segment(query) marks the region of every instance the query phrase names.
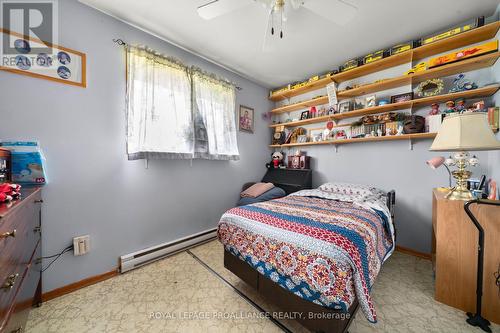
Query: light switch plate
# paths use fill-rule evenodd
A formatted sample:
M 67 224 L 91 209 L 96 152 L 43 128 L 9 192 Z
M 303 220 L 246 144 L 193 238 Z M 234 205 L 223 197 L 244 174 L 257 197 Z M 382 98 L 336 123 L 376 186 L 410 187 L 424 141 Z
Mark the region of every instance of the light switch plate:
M 90 236 L 88 235 L 83 235 L 85 236 L 81 236 L 75 237 L 73 238 L 74 254 L 75 256 L 79 256 L 87 254 L 90 250 Z

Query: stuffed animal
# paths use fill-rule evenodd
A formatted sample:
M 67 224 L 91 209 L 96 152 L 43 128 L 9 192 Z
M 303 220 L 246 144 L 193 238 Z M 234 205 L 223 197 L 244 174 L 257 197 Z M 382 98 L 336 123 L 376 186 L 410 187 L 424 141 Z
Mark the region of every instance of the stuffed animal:
M 284 156 L 282 152 L 275 152 L 271 155 L 272 157 L 272 158 L 271 162 L 266 164 L 266 166 L 268 169 L 273 168 L 284 168 L 285 166 L 283 160 L 284 160 Z
M 4 184 L 0 184 L 0 203 L 4 202 L 8 202 L 17 199 L 20 195 L 20 188 L 22 187 L 16 184 L 2 183 Z

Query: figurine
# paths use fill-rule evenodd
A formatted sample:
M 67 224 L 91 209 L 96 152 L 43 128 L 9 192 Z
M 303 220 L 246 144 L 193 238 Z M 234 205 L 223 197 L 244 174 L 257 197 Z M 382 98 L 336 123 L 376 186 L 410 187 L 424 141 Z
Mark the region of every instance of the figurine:
M 454 79 L 453 83 L 453 87 L 449 92 L 451 93 L 476 89 L 478 88 L 477 84 L 475 82 L 471 81 L 467 81 L 464 74 L 460 74 Z
M 436 115 L 440 114 L 439 105 L 438 103 L 433 103 L 431 106 L 431 112 L 430 110 L 429 115 Z
M 457 99 L 455 110 L 460 113 L 462 113 L 466 111 L 465 104 L 465 100 L 463 99 L 459 99 L 458 101 Z
M 447 101 L 446 103 L 447 109 L 443 112 L 446 114 L 448 114 L 456 112 L 455 103 L 454 101 Z
M 399 136 L 403 134 L 404 127 L 401 125 L 399 125 L 397 129 L 397 134 L 395 134 Z
M 497 185 L 496 181 L 492 180 L 490 180 L 489 185 L 489 194 L 488 199 L 491 200 L 496 200 L 497 198 Z
M 383 135 L 382 129 L 380 128 L 378 129 L 377 130 L 377 135 L 378 137 L 382 137 Z

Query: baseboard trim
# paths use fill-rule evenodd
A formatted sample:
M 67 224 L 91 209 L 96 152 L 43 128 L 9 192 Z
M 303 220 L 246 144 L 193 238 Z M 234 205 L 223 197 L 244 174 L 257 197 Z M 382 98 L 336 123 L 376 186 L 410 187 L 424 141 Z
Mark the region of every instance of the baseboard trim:
M 53 299 L 70 293 L 80 289 L 106 280 L 119 275 L 118 268 L 117 268 L 109 272 L 87 278 L 53 290 L 46 292 L 42 294 L 42 302 L 46 302 Z
M 425 253 L 417 251 L 404 247 L 396 245 L 396 249 L 395 250 L 402 253 L 414 256 L 428 260 L 432 260 L 432 255 L 429 253 Z

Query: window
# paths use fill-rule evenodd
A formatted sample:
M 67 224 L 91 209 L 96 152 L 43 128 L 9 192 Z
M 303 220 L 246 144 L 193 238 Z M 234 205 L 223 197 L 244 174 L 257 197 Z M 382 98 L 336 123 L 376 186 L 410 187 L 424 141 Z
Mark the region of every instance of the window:
M 177 61 L 165 57 L 145 48 L 127 46 L 127 53 L 127 151 L 129 159 L 171 158 L 184 159 L 196 158 L 233 160 L 239 158 L 236 137 L 235 104 L 235 90 L 232 84 L 196 69 L 187 67 Z

